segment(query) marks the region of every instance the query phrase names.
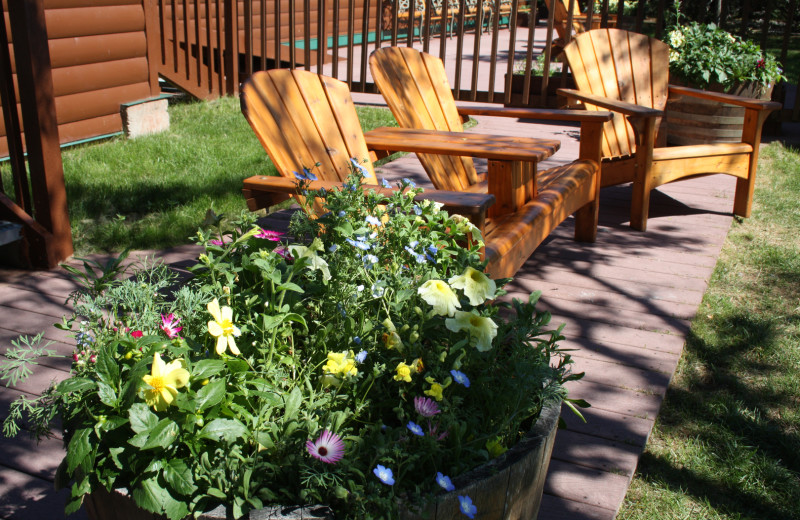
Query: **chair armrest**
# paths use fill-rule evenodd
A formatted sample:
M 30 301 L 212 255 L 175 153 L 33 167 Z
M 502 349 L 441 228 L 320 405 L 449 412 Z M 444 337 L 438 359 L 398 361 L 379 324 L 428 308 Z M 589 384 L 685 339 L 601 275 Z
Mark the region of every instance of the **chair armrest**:
M 592 94 L 588 94 L 572 89 L 562 89 L 558 89 L 558 94 L 570 98 L 574 99 L 612 111 L 620 113 L 630 118 L 650 118 L 663 116 L 663 111 L 650 108 L 622 101 L 612 99 Z
M 495 196 L 490 194 L 465 192 L 453 192 L 441 190 L 431 190 L 416 195 L 415 200 L 431 200 L 443 204 L 443 208 L 450 213 L 460 214 L 468 218 L 483 231 L 482 223 L 488 209 L 495 201 Z M 289 196 L 297 193 L 297 181 L 286 177 L 258 175 L 243 179 L 244 190 L 273 193 Z M 308 183 L 308 190 L 319 190 L 323 188 L 328 191 L 343 188 L 344 183 L 332 181 L 318 181 Z M 362 185 L 365 190 L 373 190 L 383 195 L 388 196 L 398 190 L 377 185 L 369 185 Z
M 669 95 L 683 95 L 721 102 L 756 110 L 777 110 L 781 108 L 782 104 L 772 101 L 742 97 L 729 94 L 720 93 L 673 85 L 669 85 Z
M 613 116 L 610 112 L 600 111 L 553 110 L 549 109 L 513 108 L 502 107 L 496 106 L 488 106 L 486 107 L 459 107 L 457 112 L 461 115 L 511 117 L 526 119 L 584 122 L 605 122 L 611 120 Z

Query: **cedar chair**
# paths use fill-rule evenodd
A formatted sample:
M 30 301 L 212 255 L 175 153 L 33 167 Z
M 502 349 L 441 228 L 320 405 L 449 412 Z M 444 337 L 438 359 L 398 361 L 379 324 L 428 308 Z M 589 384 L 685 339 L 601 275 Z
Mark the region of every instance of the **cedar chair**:
M 457 107 L 448 83 L 442 60 L 409 47 L 385 47 L 375 51 L 370 58 L 370 67 L 374 80 L 401 127 L 422 131 L 442 131 L 464 136 L 462 118 L 471 115 L 485 115 L 554 120 L 580 121 L 582 138 L 579 160 L 592 162 L 599 161 L 600 153 L 599 133 L 603 123 L 610 119 L 610 113 L 600 114 L 600 119 L 573 118 L 576 111 L 557 110 L 510 109 L 503 107 Z M 467 156 L 417 153 L 419 159 L 436 189 L 477 193 L 490 193 L 498 199 L 498 203 L 489 209 L 489 216 L 495 216 L 504 211 L 503 202 L 507 197 L 506 190 L 515 190 L 519 183 L 526 183 L 533 187 L 511 208 L 518 208 L 530 201 L 541 202 L 551 189 L 562 194 L 549 198 L 546 207 L 558 217 L 529 226 L 527 239 L 534 249 L 566 217 L 577 210 L 575 240 L 591 242 L 596 238 L 598 194 L 589 198 L 573 197 L 573 190 L 583 190 L 590 179 L 573 177 L 572 166 L 537 172 L 535 163 L 518 161 L 507 166 L 512 170 L 505 173 L 496 172 L 499 166 L 490 161 L 488 173 L 477 173 L 472 158 Z
M 560 89 L 559 93 L 584 104 L 587 110 L 611 110 L 615 117 L 605 125 L 603 132 L 603 164 L 602 187 L 632 182 L 631 228 L 644 231 L 647 224 L 650 192 L 658 186 L 677 180 L 701 175 L 723 173 L 737 177 L 733 213 L 747 218 L 750 214 L 762 126 L 770 111 L 781 108 L 777 103 L 668 85 L 669 58 L 667 44 L 650 37 L 617 29 L 598 29 L 581 34 L 566 46 L 564 51 L 577 85 L 577 90 Z M 665 135 L 657 136 L 668 95 L 690 96 L 744 107 L 746 112 L 741 142 L 669 147 L 658 146 L 665 141 Z
M 600 28 L 601 20 L 601 15 L 595 13 L 591 19 L 591 27 L 589 27 L 589 16 L 581 12 L 578 0 L 574 0 L 572 11 L 572 32 L 568 31 L 569 22 L 570 4 L 571 0 L 545 0 L 545 4 L 548 10 L 554 9 L 554 27 L 559 37 L 553 43 L 553 47 L 552 56 L 559 56 L 563 50 L 564 45 L 577 35 L 591 29 L 595 29 Z M 607 26 L 612 28 L 617 26 L 617 15 L 607 15 Z
M 401 151 L 467 155 L 486 158 L 494 165 L 501 183 L 511 183 L 513 161 L 533 163 L 554 153 L 560 145 L 559 141 L 497 137 L 475 134 L 471 140 L 447 132 L 411 131 L 394 128 L 374 130 L 366 135 L 362 133 L 352 99 L 346 84 L 338 80 L 304 71 L 280 70 L 256 72 L 241 87 L 242 111 L 282 177 L 256 176 L 245 179 L 243 192 L 251 210 L 271 206 L 296 194 L 293 170 L 320 163 L 314 171 L 320 180 L 311 183 L 310 189 L 339 187 L 350 170 L 350 159 L 377 159 L 376 149 L 386 156 L 389 151 Z M 516 191 L 502 192 L 501 199 L 511 201 L 492 205 L 497 198 L 491 194 L 441 191 L 430 191 L 417 196 L 444 203 L 448 211 L 466 216 L 483 232 L 488 273 L 497 279 L 512 276 L 546 235 L 542 236 L 570 214 L 577 211 L 576 234 L 589 239 L 596 233 L 596 199 L 599 188 L 599 139 L 602 122 L 607 119 L 600 116 L 597 125 L 597 160 L 579 160 L 556 169 L 561 179 L 540 190 L 534 200 L 524 201 L 523 194 L 536 190 L 534 183 L 519 183 Z M 377 186 L 372 162 L 363 163 L 369 173 L 364 181 L 377 191 L 389 189 Z

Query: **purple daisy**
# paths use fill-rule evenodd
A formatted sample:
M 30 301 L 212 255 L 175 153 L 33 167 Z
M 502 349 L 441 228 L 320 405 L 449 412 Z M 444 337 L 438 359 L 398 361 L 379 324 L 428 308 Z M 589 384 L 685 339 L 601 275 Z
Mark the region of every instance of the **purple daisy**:
M 306 446 L 307 450 L 311 456 L 325 463 L 334 464 L 343 458 L 345 445 L 339 436 L 325 429 L 320 436 L 315 442 L 307 441 Z
M 414 405 L 417 412 L 422 416 L 428 418 L 440 413 L 437 403 L 433 400 L 429 398 L 425 397 L 414 397 Z

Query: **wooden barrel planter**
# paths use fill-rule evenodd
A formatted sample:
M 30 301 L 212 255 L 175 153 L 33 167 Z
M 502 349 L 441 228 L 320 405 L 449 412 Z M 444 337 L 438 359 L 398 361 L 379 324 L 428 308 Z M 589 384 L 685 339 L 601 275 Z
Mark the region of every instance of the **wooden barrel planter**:
M 512 448 L 499 457 L 452 480 L 456 490 L 439 496 L 436 500 L 422 511 L 413 511 L 409 508 L 401 508 L 400 520 L 461 520 L 465 516 L 460 512 L 458 496 L 469 495 L 477 508 L 476 519 L 485 520 L 515 519 L 522 520 L 536 520 L 541 502 L 546 477 L 556 433 L 561 406 L 560 402 L 547 405 L 529 432 Z M 84 503 L 90 520 L 162 520 L 166 518 L 140 509 L 123 489 L 113 494 L 101 489 L 88 496 Z M 251 512 L 245 518 L 252 520 L 301 520 L 320 519 L 333 520 L 334 516 L 330 509 L 324 506 L 286 507 L 273 506 Z M 227 519 L 225 508 L 221 506 L 200 516 L 200 520 L 223 520 Z
M 513 74 L 511 78 L 511 99 L 509 103 L 505 103 L 504 106 L 509 107 L 554 108 L 565 108 L 567 103 L 567 99 L 557 95 L 558 88 L 576 88 L 572 75 L 567 75 L 565 84 L 562 84 L 562 76 L 559 74 L 551 76 L 548 81 L 546 101 L 542 104 L 542 84 L 543 80 L 542 76 L 531 76 L 528 92 L 529 92 L 528 103 L 523 103 L 523 97 L 525 77 L 520 74 Z
M 669 144 L 680 145 L 709 144 L 719 142 L 741 142 L 745 109 L 741 107 L 688 96 L 675 96 L 668 99 L 666 107 L 666 117 L 667 139 Z M 772 87 L 765 89 L 760 84 L 753 82 L 747 82 L 736 87 L 728 93 L 756 99 L 770 99 Z M 713 87 L 708 90 L 723 91 L 718 87 Z

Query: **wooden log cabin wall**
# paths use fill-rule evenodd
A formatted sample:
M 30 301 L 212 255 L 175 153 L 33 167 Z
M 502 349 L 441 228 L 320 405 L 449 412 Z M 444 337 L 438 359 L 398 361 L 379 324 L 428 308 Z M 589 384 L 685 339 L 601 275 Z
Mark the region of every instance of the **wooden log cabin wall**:
M 160 95 L 156 65 L 158 61 L 148 59 L 148 41 L 145 30 L 154 19 L 146 16 L 146 0 L 45 0 L 44 5 L 52 68 L 53 87 L 60 140 L 62 144 L 122 131 L 121 105 L 148 99 Z M 5 126 L 0 119 L 0 156 L 8 156 Z M 7 0 L 3 0 L 6 28 L 10 31 L 7 9 Z M 15 64 L 12 51 L 12 66 L 18 98 Z M 151 41 L 150 54 L 158 46 L 158 40 Z

